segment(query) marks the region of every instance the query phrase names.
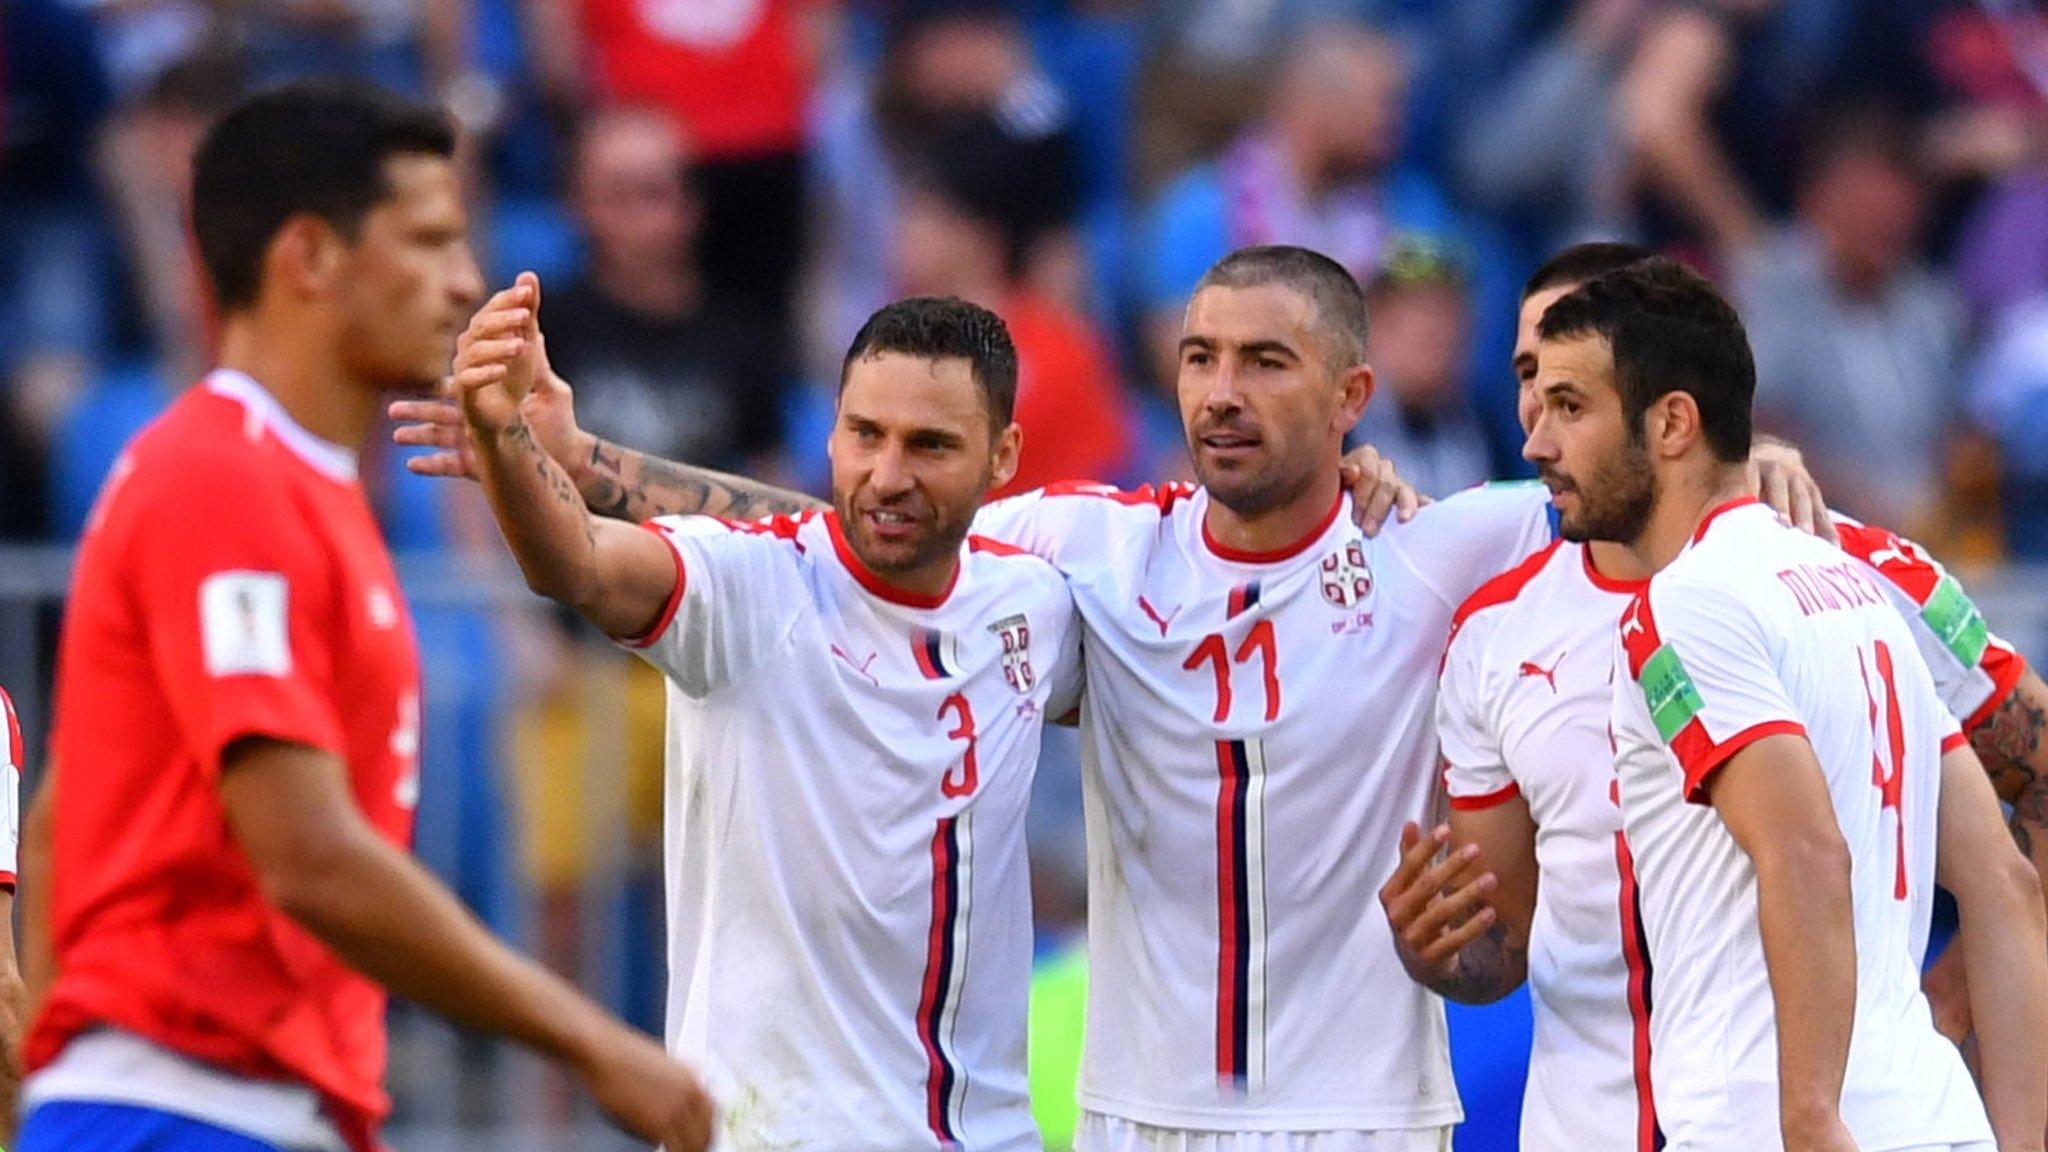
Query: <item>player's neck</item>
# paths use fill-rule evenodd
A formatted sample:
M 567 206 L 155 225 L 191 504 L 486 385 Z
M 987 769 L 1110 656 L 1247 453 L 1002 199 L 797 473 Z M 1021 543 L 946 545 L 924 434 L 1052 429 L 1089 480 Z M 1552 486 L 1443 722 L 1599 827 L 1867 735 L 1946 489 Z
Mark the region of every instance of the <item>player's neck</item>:
M 352 451 L 361 451 L 374 423 L 380 397 L 345 369 L 320 341 L 278 336 L 279 328 L 242 316 L 225 320 L 218 366 L 243 373 L 263 385 L 292 420 L 316 437 Z
M 1333 508 L 1341 497 L 1338 473 L 1333 469 L 1286 505 L 1252 515 L 1245 515 L 1225 506 L 1211 494 L 1204 517 L 1204 533 L 1213 544 L 1232 553 L 1266 555 L 1285 552 L 1303 544 L 1328 523 Z
M 1652 574 L 1652 570 L 1632 551 L 1629 545 L 1608 541 L 1590 541 L 1586 546 L 1590 564 L 1598 575 L 1609 580 L 1625 583 L 1644 581 Z
M 1682 552 L 1709 514 L 1722 505 L 1749 494 L 1743 467 L 1715 463 L 1708 467 L 1667 472 L 1668 484 L 1660 494 L 1644 532 L 1628 546 L 1636 561 L 1646 568 L 1646 574 L 1661 570 Z

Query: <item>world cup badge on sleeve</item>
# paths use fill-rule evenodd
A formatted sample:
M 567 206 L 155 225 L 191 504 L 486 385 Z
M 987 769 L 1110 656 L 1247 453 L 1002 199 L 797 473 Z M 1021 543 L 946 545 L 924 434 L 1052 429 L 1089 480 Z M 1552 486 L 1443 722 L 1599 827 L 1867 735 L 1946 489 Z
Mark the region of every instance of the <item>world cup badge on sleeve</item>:
M 1021 613 L 1001 619 L 988 627 L 988 631 L 998 637 L 1002 646 L 1001 660 L 1005 678 L 1014 691 L 1021 695 L 1030 693 L 1037 684 L 1029 653 L 1030 629 L 1027 617 Z

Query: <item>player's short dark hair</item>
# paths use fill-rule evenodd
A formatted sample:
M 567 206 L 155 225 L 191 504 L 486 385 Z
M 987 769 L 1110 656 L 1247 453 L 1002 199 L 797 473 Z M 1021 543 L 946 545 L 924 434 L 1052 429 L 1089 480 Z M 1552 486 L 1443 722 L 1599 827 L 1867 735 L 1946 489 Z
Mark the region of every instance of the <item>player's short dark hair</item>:
M 1653 250 L 1636 244 L 1610 241 L 1594 241 L 1572 245 L 1555 254 L 1538 267 L 1524 284 L 1521 295 L 1522 300 L 1552 288 L 1581 284 L 1600 275 L 1639 263 L 1655 255 Z
M 995 313 L 957 297 L 910 297 L 887 305 L 873 314 L 854 337 L 841 367 L 840 386 L 843 390 L 850 367 L 859 359 L 890 353 L 925 359 L 965 359 L 991 417 L 991 433 L 998 433 L 1013 422 L 1018 371 L 1016 351 L 1006 325 Z
M 1703 434 L 1720 462 L 1735 463 L 1747 460 L 1751 447 L 1755 369 L 1750 347 L 1738 314 L 1707 280 L 1675 261 L 1658 256 L 1593 278 L 1549 306 L 1538 325 L 1539 336 L 1547 340 L 1594 334 L 1605 338 L 1612 352 L 1617 388 L 1633 435 L 1640 435 L 1641 417 L 1657 398 L 1675 391 L 1692 395 L 1700 411 Z
M 1364 364 L 1369 321 L 1365 295 L 1355 278 L 1332 258 L 1308 249 L 1289 245 L 1266 245 L 1241 248 L 1226 255 L 1209 268 L 1195 288 L 1196 294 L 1209 287 L 1249 288 L 1278 283 L 1300 294 L 1312 302 L 1320 338 L 1335 370 L 1342 372 Z
M 260 93 L 235 105 L 207 132 L 194 158 L 191 217 L 200 258 L 224 311 L 252 306 L 260 292 L 263 255 L 279 229 L 294 216 L 312 213 L 352 240 L 367 212 L 390 195 L 385 161 L 407 153 L 452 158 L 457 140 L 453 124 L 444 112 L 379 89 L 355 83 L 320 82 L 296 84 Z

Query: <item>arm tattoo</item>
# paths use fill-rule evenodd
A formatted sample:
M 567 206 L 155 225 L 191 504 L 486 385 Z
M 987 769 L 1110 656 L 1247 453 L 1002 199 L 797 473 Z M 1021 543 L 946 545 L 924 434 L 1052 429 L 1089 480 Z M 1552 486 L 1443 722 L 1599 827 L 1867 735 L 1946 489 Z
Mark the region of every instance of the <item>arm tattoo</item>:
M 581 495 L 593 512 L 610 518 L 640 521 L 663 515 L 707 514 L 736 519 L 751 519 L 773 514 L 794 514 L 825 505 L 814 498 L 737 476 L 654 457 L 597 439 L 593 443 Z
M 2032 786 L 2048 773 L 2048 755 L 2044 755 L 2043 744 L 2048 738 L 2048 709 L 2033 690 L 2041 682 L 2029 672 L 1993 713 L 1971 736 L 1971 745 L 1983 761 L 2001 797 L 2015 803 Z
M 584 512 L 582 498 L 562 468 L 550 458 L 534 439 L 526 422 L 521 419 L 503 430 L 504 439 L 528 458 L 553 497 L 577 510 L 586 542 L 595 547 L 595 535 L 591 517 Z
M 1488 1004 L 1505 997 L 1524 981 L 1527 969 L 1527 945 L 1510 941 L 1506 925 L 1495 923 L 1485 934 L 1465 945 L 1459 952 L 1456 970 L 1452 975 L 1432 980 L 1429 986 L 1445 998 L 1461 1004 Z
M 2019 851 L 2033 861 L 2037 836 L 2048 836 L 2048 750 L 2043 750 L 2048 737 L 2048 690 L 2030 670 L 1987 720 L 1972 734 L 1971 742 L 1990 775 L 2000 796 L 2014 806 L 2009 826 Z

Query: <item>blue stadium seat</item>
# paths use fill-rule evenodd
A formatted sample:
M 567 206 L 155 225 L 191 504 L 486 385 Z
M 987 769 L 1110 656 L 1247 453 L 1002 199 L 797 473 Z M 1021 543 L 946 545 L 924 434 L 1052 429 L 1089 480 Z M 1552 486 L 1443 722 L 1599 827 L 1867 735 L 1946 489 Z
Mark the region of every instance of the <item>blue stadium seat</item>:
M 79 535 L 103 481 L 121 451 L 140 430 L 166 408 L 172 397 L 157 371 L 150 365 L 131 363 L 110 368 L 89 384 L 84 394 L 60 422 L 52 438 L 49 466 L 50 525 L 59 539 L 72 540 Z

